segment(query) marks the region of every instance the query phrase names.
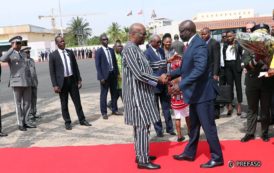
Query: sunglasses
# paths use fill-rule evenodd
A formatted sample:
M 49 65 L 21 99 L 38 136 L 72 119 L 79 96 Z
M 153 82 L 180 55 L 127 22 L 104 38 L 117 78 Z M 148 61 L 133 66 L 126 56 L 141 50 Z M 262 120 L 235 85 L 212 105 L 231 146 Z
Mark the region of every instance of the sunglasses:
M 21 45 L 23 43 L 21 42 L 15 42 L 16 45 Z
M 108 41 L 108 39 L 101 39 L 104 41 Z

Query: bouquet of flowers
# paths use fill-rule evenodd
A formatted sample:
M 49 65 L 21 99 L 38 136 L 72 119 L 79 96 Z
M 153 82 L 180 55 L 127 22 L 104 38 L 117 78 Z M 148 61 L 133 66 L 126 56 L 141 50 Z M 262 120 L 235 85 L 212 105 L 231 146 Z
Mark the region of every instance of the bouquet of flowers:
M 274 37 L 266 33 L 260 32 L 248 33 L 238 32 L 236 36 L 236 38 L 239 44 L 246 50 L 256 55 L 256 58 L 262 60 L 268 67 L 273 68 L 274 68 L 274 67 L 269 66 L 274 63 L 271 63 L 273 57 L 274 47 Z

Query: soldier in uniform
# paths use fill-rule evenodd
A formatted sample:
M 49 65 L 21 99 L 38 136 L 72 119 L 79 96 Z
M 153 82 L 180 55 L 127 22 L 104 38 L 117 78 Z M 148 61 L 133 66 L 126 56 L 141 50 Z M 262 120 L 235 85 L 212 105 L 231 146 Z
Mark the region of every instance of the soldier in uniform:
M 36 116 L 37 111 L 36 107 L 37 101 L 37 92 L 38 80 L 35 65 L 35 60 L 30 57 L 30 53 L 31 47 L 26 47 L 22 48 L 22 52 L 23 51 L 27 54 L 29 69 L 30 67 L 31 79 L 32 82 L 31 87 L 31 107 L 29 115 L 29 119 L 35 121 L 40 116 Z
M 1 116 L 1 105 L 0 108 L 0 137 L 7 136 L 7 134 L 3 133 L 2 134 L 2 129 Z M 1 68 L 1 61 L 0 64 L 0 83 L 1 81 L 1 71 L 2 73 Z
M 271 97 L 273 81 L 274 78 L 258 77 L 260 73 L 269 70 L 266 64 L 258 58 L 258 55 L 254 55 L 247 51 L 243 55 L 243 60 L 246 70 L 247 68 L 246 81 L 246 95 L 248 104 L 247 125 L 247 129 L 246 134 L 241 140 L 241 142 L 247 142 L 250 140 L 255 138 L 254 134 L 255 134 L 257 122 L 257 118 L 259 111 L 259 104 L 260 102 L 261 122 L 261 139 L 265 142 L 269 141 L 268 133 L 270 113 Z M 268 25 L 264 24 L 259 24 L 254 26 L 251 30 L 252 32 L 256 30 L 265 30 L 265 33 L 269 33 L 269 29 Z
M 22 50 L 21 52 L 22 41 L 22 37 L 20 36 L 16 36 L 12 38 L 8 41 L 11 43 L 11 47 L 4 55 L 0 57 L 0 61 L 8 63 L 10 68 L 10 75 L 9 86 L 12 86 L 15 101 L 17 118 L 18 126 L 19 130 L 24 131 L 26 131 L 28 127 L 29 128 L 36 128 L 36 126 L 30 123 L 28 123 L 28 117 L 30 109 L 31 95 L 31 76 L 29 67 L 27 61 L 27 55 Z

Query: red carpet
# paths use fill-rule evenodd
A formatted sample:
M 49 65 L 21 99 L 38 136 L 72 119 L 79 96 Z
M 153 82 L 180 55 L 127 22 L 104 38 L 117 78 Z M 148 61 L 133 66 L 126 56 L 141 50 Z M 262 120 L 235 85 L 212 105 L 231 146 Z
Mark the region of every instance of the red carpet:
M 113 145 L 86 146 L 74 147 L 60 147 L 38 148 L 6 148 L 0 149 L 0 172 L 3 173 L 85 173 L 124 173 L 147 172 L 151 172 L 147 170 L 138 170 L 134 161 L 134 149 L 133 144 L 117 144 Z M 203 169 L 199 168 L 199 164 L 206 162 L 209 158 L 209 149 L 207 143 L 203 141 L 199 143 L 198 151 L 196 160 L 194 162 L 178 161 L 172 159 L 172 155 L 181 153 L 187 143 L 175 143 L 171 142 L 155 143 L 151 143 L 151 154 L 158 157 L 155 162 L 161 165 L 163 169 L 151 171 L 153 172 L 162 173 L 201 173 L 205 172 L 220 173 L 226 172 L 241 173 L 251 173 L 256 172 L 269 173 L 273 172 L 274 154 L 274 139 L 267 143 L 263 142 L 259 139 L 244 144 L 238 141 L 222 141 L 222 149 L 224 154 L 225 162 L 224 166 L 211 169 Z M 228 161 L 230 160 L 236 161 L 243 160 L 255 161 L 253 160 L 261 161 L 261 167 L 240 167 L 228 168 Z

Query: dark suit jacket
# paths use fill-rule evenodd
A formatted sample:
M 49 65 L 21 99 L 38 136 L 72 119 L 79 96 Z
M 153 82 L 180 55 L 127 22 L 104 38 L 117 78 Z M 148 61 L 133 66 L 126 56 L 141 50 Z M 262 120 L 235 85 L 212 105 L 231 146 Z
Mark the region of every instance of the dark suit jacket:
M 243 50 L 241 46 L 240 47 L 239 43 L 236 42 L 235 45 L 235 49 L 236 55 L 235 53 L 236 59 L 236 64 L 237 68 L 236 66 L 238 72 L 241 72 L 242 70 L 241 64 L 242 62 L 242 56 Z M 228 44 L 225 44 L 223 48 L 223 53 L 224 63 L 226 59 L 226 51 L 228 47 Z
M 53 51 L 55 52 L 50 53 L 49 58 L 49 68 L 52 85 L 54 88 L 54 86 L 58 86 L 61 90 L 62 89 L 64 80 L 64 68 L 62 60 L 58 50 Z M 77 62 L 73 52 L 71 50 L 67 49 L 66 50 L 67 52 L 69 57 L 70 57 L 71 66 L 73 74 L 73 76 L 77 82 L 82 80 L 80 74 Z
M 183 62 L 180 68 L 176 70 L 171 72 L 171 78 L 177 77 L 181 75 L 182 79 L 179 85 L 180 88 L 183 92 L 184 97 L 184 101 L 189 104 L 197 103 L 201 103 L 207 101 L 215 99 L 217 91 L 217 86 L 211 77 L 209 73 L 208 64 L 208 53 L 207 49 L 206 44 L 197 34 L 190 43 L 187 49 L 184 54 Z
M 145 55 L 150 64 L 150 65 L 156 63 L 162 60 L 165 60 L 165 54 L 163 49 L 161 48 L 158 49 L 158 50 L 161 55 L 161 60 L 159 58 L 154 51 L 150 45 L 146 50 L 145 53 Z M 160 76 L 164 73 L 167 73 L 167 69 L 165 68 L 161 68 L 160 65 L 162 64 L 159 64 L 159 68 L 155 69 L 154 67 L 153 70 L 153 75 L 156 76 Z M 159 83 L 155 89 L 154 88 L 155 93 L 160 93 L 164 91 L 165 87 L 165 85 L 160 84 Z
M 208 53 L 208 65 L 211 72 L 212 77 L 213 75 L 217 75 L 217 76 L 219 75 L 220 67 L 220 46 L 219 41 L 218 43 L 215 39 L 211 38 L 208 43 L 207 45 Z
M 102 47 L 96 51 L 96 54 L 95 59 L 97 74 L 97 79 L 100 80 L 104 80 L 108 79 L 109 73 L 109 65 L 106 54 L 105 53 Z M 115 54 L 113 49 L 109 47 L 110 52 L 112 57 L 113 66 L 113 70 L 116 76 L 118 75 L 118 68 L 116 59 Z

